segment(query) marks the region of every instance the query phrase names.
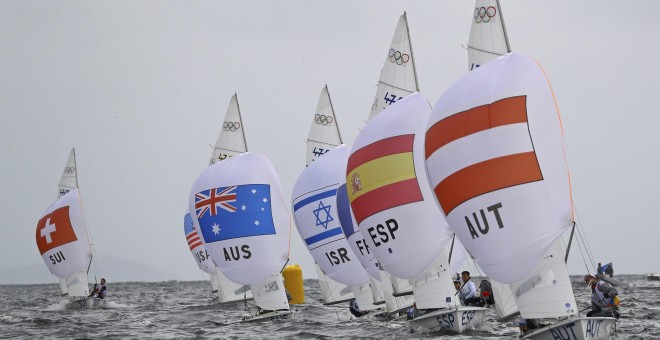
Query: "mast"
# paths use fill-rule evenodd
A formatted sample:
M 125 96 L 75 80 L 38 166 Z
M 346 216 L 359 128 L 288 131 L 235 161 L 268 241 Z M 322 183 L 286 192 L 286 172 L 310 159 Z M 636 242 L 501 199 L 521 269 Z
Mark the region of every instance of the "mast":
M 237 94 L 235 91 L 234 98 L 235 96 L 238 111 L 239 121 L 241 128 L 244 126 L 242 121 L 242 117 L 240 109 L 240 105 L 238 100 L 237 98 Z M 245 146 L 246 152 L 248 151 L 245 134 L 245 130 L 244 129 L 242 130 L 243 136 L 243 142 Z
M 573 224 L 570 236 L 568 245 L 567 246 L 564 262 L 567 263 L 568 258 L 572 241 L 576 225 L 574 221 Z
M 333 115 L 335 124 L 337 127 L 337 132 L 339 136 L 339 144 L 341 144 L 343 143 L 338 125 L 338 122 L 335 113 L 334 106 L 333 106 L 327 85 L 326 83 L 325 85 L 325 89 L 327 93 L 328 97 L 328 100 L 330 105 L 331 111 Z
M 507 51 L 510 52 L 512 51 L 510 46 L 508 36 L 505 25 L 503 13 L 501 9 L 501 4 L 500 6 L 499 0 L 496 0 L 497 8 L 500 12 L 500 17 L 502 24 L 502 28 L 506 45 Z
M 417 92 L 419 92 L 419 87 L 418 80 L 415 63 L 414 62 L 414 58 L 412 46 L 412 42 L 410 36 L 410 32 L 406 13 L 405 10 L 403 15 L 404 19 L 406 28 L 406 33 L 407 35 L 410 48 L 410 58 L 413 62 L 412 63 L 415 82 L 415 87 Z

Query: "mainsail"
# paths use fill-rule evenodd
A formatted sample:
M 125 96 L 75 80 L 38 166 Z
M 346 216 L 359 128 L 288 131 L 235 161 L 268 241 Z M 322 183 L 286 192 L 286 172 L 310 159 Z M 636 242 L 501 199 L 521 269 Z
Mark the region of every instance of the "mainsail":
M 343 144 L 334 110 L 327 85 L 321 91 L 319 99 L 312 123 L 307 138 L 307 149 L 306 164 L 308 165 L 312 162 L 339 145 Z
M 247 152 L 247 147 L 240 109 L 237 98 L 237 94 L 234 94 L 231 99 L 216 143 L 210 160 L 210 166 L 216 162 L 240 153 Z
M 468 46 L 468 66 L 470 70 L 479 67 L 487 62 L 512 51 L 511 50 L 506 32 L 500 5 L 498 0 L 476 0 L 473 14 Z
M 258 301 L 255 293 L 255 303 L 264 309 L 289 310 L 287 299 L 283 287 L 280 283 L 279 274 L 288 260 L 289 256 L 290 226 L 290 214 L 283 197 L 279 179 L 272 165 L 266 156 L 249 152 L 236 155 L 209 167 L 201 173 L 193 185 L 190 196 L 189 207 L 193 219 L 211 257 L 218 267 L 231 281 L 260 290 Z M 264 299 L 263 291 L 276 296 Z M 266 301 L 261 306 L 260 301 Z M 272 308 L 275 303 L 278 308 Z
M 386 108 L 400 99 L 410 94 L 419 90 L 412 48 L 409 31 L 406 12 L 399 19 L 390 47 L 386 55 L 384 65 L 382 69 L 377 87 L 376 95 L 368 118 L 369 120 Z

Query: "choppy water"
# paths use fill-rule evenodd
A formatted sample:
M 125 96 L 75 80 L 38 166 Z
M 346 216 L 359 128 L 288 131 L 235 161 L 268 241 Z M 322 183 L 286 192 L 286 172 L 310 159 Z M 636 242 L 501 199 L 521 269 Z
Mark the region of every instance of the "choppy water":
M 293 307 L 297 314 L 295 320 L 245 324 L 236 323 L 244 313 L 244 304 L 210 305 L 210 283 L 202 281 L 191 282 L 127 283 L 109 283 L 110 292 L 106 308 L 101 310 L 64 310 L 63 305 L 57 297 L 57 285 L 0 285 L 0 338 L 117 338 L 166 339 L 173 338 L 270 339 L 295 338 L 301 339 L 350 338 L 368 339 L 435 338 L 474 339 L 518 338 L 517 324 L 513 322 L 502 324 L 496 321 L 493 312 L 488 311 L 486 323 L 478 330 L 458 335 L 450 335 L 437 332 L 413 332 L 407 322 L 385 322 L 366 318 L 352 319 L 346 305 L 331 307 L 321 305 L 321 297 L 316 280 L 305 280 L 305 304 Z M 617 276 L 632 285 L 627 288 L 620 288 L 623 315 L 617 324 L 615 339 L 660 339 L 660 281 L 647 281 L 643 275 Z M 574 288 L 579 307 L 583 309 L 588 306 L 589 292 L 578 277 L 573 277 Z

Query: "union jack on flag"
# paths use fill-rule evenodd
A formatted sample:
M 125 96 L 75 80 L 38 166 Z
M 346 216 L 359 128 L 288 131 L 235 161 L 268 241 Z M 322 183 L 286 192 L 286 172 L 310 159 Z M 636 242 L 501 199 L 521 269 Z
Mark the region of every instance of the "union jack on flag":
M 232 187 L 217 188 L 206 190 L 195 194 L 195 207 L 198 218 L 200 218 L 208 212 L 210 217 L 218 214 L 218 207 L 229 212 L 235 212 L 237 208 L 229 203 L 236 202 L 236 197 L 237 197 L 235 192 L 236 186 L 230 186 Z

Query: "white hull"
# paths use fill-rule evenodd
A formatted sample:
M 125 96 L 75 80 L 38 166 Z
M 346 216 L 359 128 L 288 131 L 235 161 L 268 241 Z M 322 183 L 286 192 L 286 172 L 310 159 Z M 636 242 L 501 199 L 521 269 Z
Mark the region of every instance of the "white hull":
M 244 316 L 242 322 L 264 322 L 276 320 L 289 320 L 294 319 L 295 313 L 291 311 L 271 311 L 266 313 L 255 315 L 248 315 Z
M 552 340 L 556 339 L 569 340 L 574 340 L 591 339 L 595 340 L 604 339 L 609 339 L 614 329 L 616 319 L 608 317 L 581 317 L 577 318 L 571 318 L 540 329 L 533 330 L 525 334 L 521 339 L 527 339 L 542 340 L 547 339 Z
M 488 308 L 480 307 L 460 306 L 455 309 L 443 309 L 431 312 L 417 317 L 410 321 L 414 327 L 429 330 L 446 330 L 457 333 L 461 333 L 468 329 L 474 329 L 480 326 L 483 322 L 485 318 L 485 313 Z
M 104 308 L 106 304 L 106 300 L 104 299 L 95 298 L 91 297 L 86 297 L 88 298 L 73 299 L 66 304 L 65 309 L 99 309 Z

